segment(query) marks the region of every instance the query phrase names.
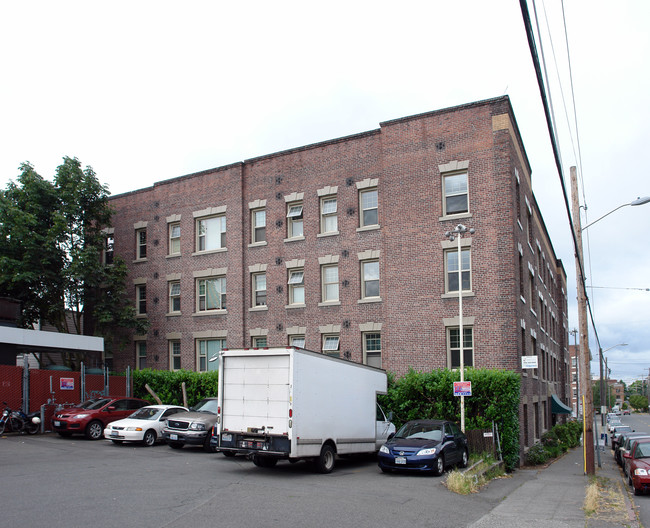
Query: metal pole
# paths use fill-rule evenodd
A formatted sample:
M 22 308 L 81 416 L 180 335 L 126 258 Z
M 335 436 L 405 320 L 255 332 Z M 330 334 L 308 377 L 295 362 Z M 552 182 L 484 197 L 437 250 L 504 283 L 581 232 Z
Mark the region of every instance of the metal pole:
M 605 407 L 608 407 L 607 399 L 606 399 L 604 394 L 605 390 L 604 377 L 603 360 L 604 362 L 602 347 L 599 347 L 600 380 L 600 400 L 601 426 L 604 427 L 605 425 L 605 413 L 604 411 Z
M 461 383 L 464 382 L 464 346 L 463 323 L 462 283 L 461 244 L 461 230 L 459 225 L 458 230 L 458 237 L 457 235 L 458 242 L 457 246 L 458 250 L 458 282 L 459 304 L 459 327 L 460 349 L 460 379 Z M 465 406 L 464 395 L 461 394 L 460 399 L 461 422 L 460 427 L 464 434 L 465 431 Z

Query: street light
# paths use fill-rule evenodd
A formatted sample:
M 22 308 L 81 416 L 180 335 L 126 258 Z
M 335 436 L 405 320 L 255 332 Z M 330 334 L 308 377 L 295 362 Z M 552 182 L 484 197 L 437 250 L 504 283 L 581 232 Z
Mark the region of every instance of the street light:
M 461 246 L 461 235 L 467 233 L 472 234 L 475 232 L 474 228 L 468 228 L 462 224 L 458 224 L 454 230 L 445 232 L 445 237 L 452 241 L 457 237 L 458 279 L 458 291 L 459 313 L 459 331 L 460 353 L 460 381 L 464 383 L 464 346 L 463 323 L 462 283 Z M 461 412 L 461 430 L 465 433 L 465 412 L 464 395 L 461 394 L 460 410 Z
M 580 356 L 583 369 L 581 380 L 583 387 L 583 435 L 584 457 L 584 470 L 587 475 L 595 475 L 594 452 L 594 438 L 593 399 L 591 387 L 590 364 L 590 357 L 588 339 L 587 308 L 587 301 L 583 271 L 582 232 L 592 225 L 619 209 L 628 205 L 635 206 L 650 203 L 650 197 L 638 198 L 631 202 L 619 206 L 589 224 L 581 228 L 576 167 L 571 167 L 570 172 L 572 199 L 573 228 L 575 240 L 575 250 L 578 315 L 580 335 Z
M 605 415 L 603 401 L 605 388 L 604 377 L 603 364 L 604 356 L 605 352 L 617 347 L 622 346 L 628 346 L 628 343 L 621 343 L 612 346 L 604 350 L 599 348 L 600 377 L 600 396 L 601 418 L 601 426 L 605 426 Z M 609 387 L 607 387 L 607 397 L 605 401 L 605 406 L 609 408 Z

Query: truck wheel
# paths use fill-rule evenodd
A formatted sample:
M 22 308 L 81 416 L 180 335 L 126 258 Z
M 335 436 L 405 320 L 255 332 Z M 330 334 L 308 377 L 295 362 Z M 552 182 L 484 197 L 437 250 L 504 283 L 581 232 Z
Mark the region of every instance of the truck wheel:
M 333 470 L 335 462 L 335 453 L 333 448 L 329 444 L 324 444 L 321 450 L 320 456 L 316 458 L 316 468 L 318 472 L 325 474 L 329 473 Z
M 277 459 L 272 457 L 253 455 L 253 462 L 257 467 L 268 468 L 274 467 L 277 463 Z

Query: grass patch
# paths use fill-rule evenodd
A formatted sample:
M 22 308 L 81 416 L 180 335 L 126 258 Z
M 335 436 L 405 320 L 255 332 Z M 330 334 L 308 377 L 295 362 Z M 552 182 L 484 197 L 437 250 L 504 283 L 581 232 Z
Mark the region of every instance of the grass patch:
M 625 492 L 622 488 L 620 482 L 611 480 L 603 477 L 592 477 L 586 491 L 584 506 L 585 514 L 590 517 L 602 520 L 615 520 L 620 519 L 622 513 L 626 511 L 625 500 L 623 494 Z
M 503 464 L 497 465 L 493 455 L 485 454 L 471 455 L 468 469 L 459 470 L 455 469 L 449 473 L 444 483 L 450 491 L 464 495 L 478 492 L 481 487 L 491 480 L 502 477 L 505 473 Z

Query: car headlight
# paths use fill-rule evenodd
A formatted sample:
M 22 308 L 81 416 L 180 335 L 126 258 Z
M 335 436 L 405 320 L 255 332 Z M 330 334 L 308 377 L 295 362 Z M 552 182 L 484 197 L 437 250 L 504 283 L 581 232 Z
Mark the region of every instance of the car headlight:
M 417 456 L 431 456 L 436 454 L 437 449 L 435 448 L 427 448 L 421 450 L 417 452 Z
M 648 474 L 647 469 L 637 468 L 634 472 L 635 475 L 643 476 L 647 476 Z
M 197 430 L 201 431 L 206 430 L 205 424 L 203 423 L 192 423 L 191 425 L 190 423 L 189 429 L 193 430 Z
M 140 427 L 128 427 L 127 426 L 126 431 L 141 431 L 144 430 Z
M 386 445 L 382 445 L 379 451 L 382 453 L 389 454 L 390 452 L 387 446 Z
M 91 415 L 87 414 L 79 414 L 75 416 L 77 418 L 82 419 L 80 418 L 85 418 Z

